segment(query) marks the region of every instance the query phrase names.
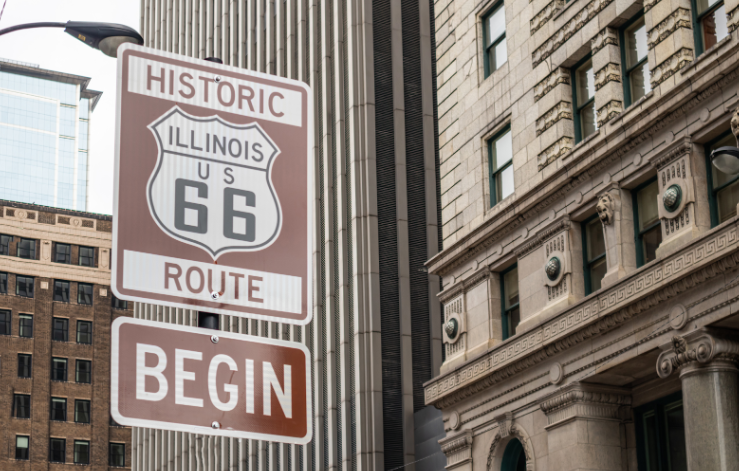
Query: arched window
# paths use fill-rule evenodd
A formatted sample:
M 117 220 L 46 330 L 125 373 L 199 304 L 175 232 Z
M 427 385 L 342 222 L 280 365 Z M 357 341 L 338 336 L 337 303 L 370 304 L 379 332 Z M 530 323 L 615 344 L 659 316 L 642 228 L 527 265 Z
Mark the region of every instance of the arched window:
M 504 452 L 501 465 L 501 471 L 526 471 L 526 458 L 522 444 L 518 439 L 513 438 L 507 445 Z

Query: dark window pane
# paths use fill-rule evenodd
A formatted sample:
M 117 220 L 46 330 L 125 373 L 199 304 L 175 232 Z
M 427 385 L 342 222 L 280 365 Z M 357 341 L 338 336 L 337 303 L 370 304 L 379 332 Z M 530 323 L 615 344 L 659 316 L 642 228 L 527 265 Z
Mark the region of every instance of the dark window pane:
M 77 343 L 82 344 L 92 344 L 92 323 L 88 321 L 77 321 Z
M 25 297 L 33 298 L 34 294 L 34 278 L 17 275 L 16 278 L 16 295 L 20 296 Z
M 688 471 L 685 438 L 685 428 L 682 401 L 665 406 L 665 416 L 667 431 L 667 436 L 668 444 L 667 448 L 670 465 L 670 471 Z
M 605 275 L 607 271 L 607 266 L 606 259 L 605 257 L 593 263 L 590 267 L 590 293 L 594 292 L 600 289 L 602 285 L 602 280 Z
M 33 338 L 33 316 L 28 314 L 19 314 L 19 336 L 26 338 Z
M 519 308 L 514 308 L 507 313 L 508 318 L 507 321 L 508 332 L 507 333 L 507 337 L 511 337 L 514 336 L 518 325 L 520 322 L 520 312 Z
M 36 240 L 32 239 L 20 238 L 17 248 L 17 255 L 19 258 L 30 259 L 36 259 Z
M 25 378 L 30 378 L 32 371 L 32 355 L 28 354 L 18 354 L 18 377 Z
M 118 299 L 117 297 L 113 296 L 112 297 L 112 307 L 116 309 L 127 309 L 127 301 Z
M 57 243 L 55 247 L 55 256 L 54 260 L 56 263 L 60 263 L 71 264 L 71 246 L 68 244 L 63 244 Z
M 10 255 L 10 244 L 13 240 L 13 236 L 4 235 L 0 235 L 0 255 Z
M 657 416 L 653 410 L 643 415 L 644 439 L 645 458 L 648 470 L 653 470 L 657 471 L 661 469 L 660 462 L 659 437 Z
M 642 247 L 644 259 L 644 263 L 649 263 L 657 258 L 656 251 L 662 241 L 661 226 L 658 225 L 642 234 Z
M 75 423 L 90 423 L 90 401 L 84 400 L 75 400 Z
M 0 335 L 11 335 L 11 311 L 7 310 L 0 310 Z
M 88 305 L 92 305 L 92 299 L 93 285 L 80 283 L 78 285 L 78 304 Z
M 587 235 L 586 233 L 587 249 L 586 251 L 587 263 L 602 255 L 605 254 L 605 243 L 601 220 L 597 218 L 587 223 L 586 227 Z
M 109 466 L 125 467 L 125 445 L 122 443 L 110 443 L 109 454 Z
M 91 362 L 87 360 L 76 360 L 76 383 L 91 383 Z
M 55 381 L 67 381 L 67 359 L 63 358 L 53 358 L 52 361 L 51 379 Z
M 66 442 L 64 439 L 52 438 L 50 439 L 49 456 L 49 461 L 52 462 L 64 463 L 66 458 L 65 454 Z
M 629 82 L 631 97 L 631 104 L 637 101 L 652 91 L 650 82 L 651 76 L 648 63 L 646 60 L 645 62 L 633 70 L 629 74 Z
M 14 394 L 13 401 L 13 416 L 17 418 L 21 418 L 26 419 L 30 418 L 30 395 Z
M 642 16 L 624 31 L 624 49 L 626 61 L 626 66 L 629 70 L 642 60 L 647 57 L 648 50 L 647 35 L 644 16 Z
M 50 420 L 61 421 L 66 421 L 66 413 L 67 403 L 66 399 L 62 398 L 52 398 L 51 401 L 50 416 Z
M 597 131 L 598 128 L 596 118 L 595 103 L 596 102 L 592 101 L 580 109 L 580 118 L 581 134 L 581 138 L 584 139 Z
M 8 274 L 6 273 L 0 273 L 0 294 L 7 294 L 7 286 Z
M 723 4 L 705 16 L 704 16 L 701 22 L 701 27 L 703 32 L 704 50 L 709 49 L 728 35 L 727 18 L 724 6 Z
M 16 436 L 16 447 L 15 460 L 29 460 L 29 436 Z
M 94 266 L 94 248 L 88 247 L 80 247 L 79 252 L 79 266 L 85 266 L 90 267 Z
M 737 202 L 739 202 L 739 180 L 716 192 L 716 199 L 719 224 L 724 222 L 736 216 L 736 210 Z
M 90 443 L 87 441 L 75 440 L 74 445 L 74 464 L 89 464 L 89 449 Z
M 639 220 L 638 223 L 638 230 L 641 231 L 659 221 L 658 207 L 659 193 L 658 182 L 654 180 L 654 182 L 640 190 L 637 195 L 637 203 Z
M 53 322 L 52 340 L 66 342 L 68 341 L 68 327 L 69 319 L 55 318 L 54 317 Z
M 70 282 L 66 281 L 56 280 L 54 283 L 54 296 L 53 300 L 61 302 L 69 302 L 70 286 Z

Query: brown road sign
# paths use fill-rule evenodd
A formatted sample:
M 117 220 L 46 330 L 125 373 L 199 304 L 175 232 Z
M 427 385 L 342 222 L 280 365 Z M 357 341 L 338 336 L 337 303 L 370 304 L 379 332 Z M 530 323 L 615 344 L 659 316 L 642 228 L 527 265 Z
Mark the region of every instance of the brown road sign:
M 312 433 L 311 398 L 309 352 L 303 345 L 291 342 L 136 319 L 120 317 L 112 324 L 111 382 L 111 412 L 114 420 L 122 425 L 300 444 L 309 443 Z
M 307 324 L 311 319 L 312 254 L 311 225 L 312 178 L 309 154 L 312 144 L 312 102 L 308 87 L 300 82 L 127 44 L 118 49 L 118 79 L 112 289 L 118 298 L 296 324 Z

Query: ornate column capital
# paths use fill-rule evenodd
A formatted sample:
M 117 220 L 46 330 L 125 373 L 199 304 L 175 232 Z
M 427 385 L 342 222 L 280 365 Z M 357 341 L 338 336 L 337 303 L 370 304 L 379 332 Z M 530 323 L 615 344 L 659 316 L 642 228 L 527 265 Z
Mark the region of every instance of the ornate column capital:
M 472 430 L 466 429 L 452 435 L 450 435 L 438 441 L 442 451 L 447 456 L 447 469 L 451 469 L 467 463 L 472 464 L 472 449 L 473 439 Z
M 658 358 L 656 367 L 659 378 L 667 378 L 676 370 L 693 363 L 706 364 L 715 360 L 722 360 L 735 363 L 739 362 L 739 333 L 733 330 L 725 329 L 704 328 L 684 336 L 674 336 L 669 344 L 662 346 L 663 351 Z
M 561 388 L 543 399 L 539 404 L 541 409 L 547 417 L 548 421 L 547 429 L 555 428 L 578 418 L 619 420 L 619 407 L 631 405 L 631 397 L 629 389 L 594 384 L 580 383 L 574 383 Z

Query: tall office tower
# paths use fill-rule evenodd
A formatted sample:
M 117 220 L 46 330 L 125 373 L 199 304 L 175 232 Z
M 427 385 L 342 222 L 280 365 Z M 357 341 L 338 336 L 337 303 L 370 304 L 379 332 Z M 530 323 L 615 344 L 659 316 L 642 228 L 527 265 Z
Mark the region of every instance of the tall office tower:
M 0 58 L 0 171 L 0 199 L 83 211 L 87 210 L 88 196 L 89 141 L 91 116 L 103 92 L 87 89 L 90 78 L 42 69 L 35 65 Z
M 443 208 L 443 250 L 428 262 L 430 272 L 442 276 L 445 358 L 439 375 L 425 385 L 425 403 L 441 408 L 447 435 L 440 443 L 453 470 L 719 470 L 739 454 L 739 409 L 735 390 L 739 387 L 738 240 L 739 160 L 733 156 L 739 132 L 739 3 L 735 0 L 574 0 L 439 0 L 436 36 L 439 45 L 438 66 L 446 81 L 437 90 L 447 132 L 440 134 L 441 185 Z
M 110 324 L 118 317 L 132 315 L 132 305 L 114 298 L 110 289 L 110 260 L 112 217 L 108 216 L 0 200 L 0 424 L 0 470 L 62 469 L 65 465 L 87 465 L 82 469 L 107 470 L 113 467 L 131 468 L 131 430 L 113 422 L 110 415 Z
M 444 465 L 437 441 L 444 433 L 438 410 L 424 406 L 423 384 L 437 374 L 442 360 L 439 278 L 428 275 L 424 263 L 440 250 L 437 144 L 436 136 L 434 15 L 433 1 L 277 0 L 236 1 L 190 0 L 142 0 L 141 30 L 147 46 L 199 58 L 218 57 L 226 64 L 303 81 L 311 85 L 314 101 L 315 147 L 311 156 L 315 170 L 315 270 L 313 323 L 303 328 L 218 316 L 221 329 L 304 342 L 312 353 L 314 430 L 310 445 L 289 446 L 250 440 L 233 440 L 140 429 L 134 430 L 134 466 L 144 471 L 173 466 L 209 465 L 211 469 L 237 469 L 372 470 L 396 469 L 415 462 L 416 469 L 442 469 Z M 194 312 L 138 304 L 136 316 L 193 325 L 201 321 Z

